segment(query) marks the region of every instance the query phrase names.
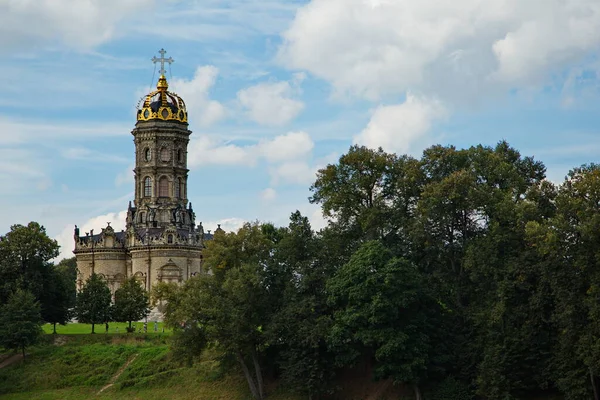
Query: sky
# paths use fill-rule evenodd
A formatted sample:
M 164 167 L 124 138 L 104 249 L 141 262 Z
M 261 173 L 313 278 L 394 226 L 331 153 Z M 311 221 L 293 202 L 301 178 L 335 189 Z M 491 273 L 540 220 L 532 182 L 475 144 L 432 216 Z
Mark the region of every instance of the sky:
M 167 75 L 171 90 L 182 96 L 188 106 L 190 126 L 188 197 L 205 229 L 235 230 L 245 221 L 261 220 L 284 226 L 295 209 L 310 217 L 314 228 L 326 225 L 318 206 L 307 201 L 316 170 L 337 161 L 354 143 L 417 157 L 432 144 L 454 145 L 460 148 L 506 140 L 523 154 L 545 162 L 548 179 L 560 183 L 571 168 L 600 160 L 600 2 L 596 0 L 91 0 L 0 0 L 0 72 L 3 76 L 0 109 L 0 232 L 8 232 L 12 224 L 41 223 L 62 247 L 59 258 L 72 256 L 74 225 L 98 231 L 109 222 L 118 230 L 124 228 L 125 210 L 133 195 L 133 137 L 136 104 L 156 83 L 157 76 L 151 58 L 163 47 L 174 60 Z

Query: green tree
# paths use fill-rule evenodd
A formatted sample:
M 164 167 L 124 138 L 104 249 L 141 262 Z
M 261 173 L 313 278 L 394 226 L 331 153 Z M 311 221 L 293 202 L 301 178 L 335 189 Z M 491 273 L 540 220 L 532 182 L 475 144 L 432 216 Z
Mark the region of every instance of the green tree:
M 0 308 L 0 345 L 8 349 L 21 350 L 24 358 L 26 348 L 38 342 L 42 334 L 41 323 L 40 307 L 39 303 L 35 301 L 35 297 L 30 293 L 21 289 L 17 289 L 9 298 L 7 303 Z
M 317 399 L 320 395 L 329 391 L 335 368 L 333 354 L 327 349 L 327 338 L 331 322 L 325 287 L 329 273 L 327 265 L 318 257 L 326 252 L 322 241 L 316 237 L 307 218 L 297 211 L 291 214 L 289 226 L 282 230 L 281 238 L 277 244 L 272 260 L 277 267 L 271 268 L 279 272 L 279 277 L 284 283 L 282 289 L 274 292 L 269 302 L 275 310 L 268 332 L 271 343 L 276 343 L 278 351 L 278 364 L 281 369 L 283 381 L 294 390 L 308 395 L 309 399 Z
M 141 286 L 135 277 L 130 277 L 123 282 L 120 288 L 116 290 L 113 311 L 113 319 L 119 322 L 129 322 L 129 331 L 131 331 L 132 321 L 137 321 L 146 317 L 150 313 L 149 302 L 149 297 L 146 291 Z
M 269 345 L 265 332 L 268 328 L 273 310 L 268 301 L 270 296 L 267 282 L 275 282 L 274 278 L 275 274 L 269 272 L 270 260 L 278 234 L 271 224 L 246 224 L 235 233 L 220 233 L 208 243 L 204 255 L 205 264 L 212 273 L 199 275 L 190 279 L 176 292 L 166 291 L 167 302 L 165 318 L 168 325 L 174 328 L 176 337 L 181 336 L 181 340 L 176 339 L 174 344 L 186 342 L 184 335 L 196 337 L 199 343 L 205 342 L 214 344 L 226 354 L 235 358 L 242 369 L 254 398 L 261 399 L 265 397 L 262 368 L 261 364 L 264 352 Z M 203 350 L 204 346 L 189 346 L 188 350 L 196 352 Z
M 53 324 L 53 333 L 56 333 L 56 324 L 65 325 L 72 316 L 75 303 L 73 295 L 76 293 L 75 288 L 75 282 L 73 276 L 63 268 L 51 266 L 50 271 L 44 282 L 44 290 L 41 296 L 41 312 L 42 318 L 45 322 Z
M 432 319 L 428 316 L 435 310 L 435 304 L 428 295 L 421 275 L 415 265 L 401 258 L 395 258 L 380 242 L 372 241 L 364 244 L 338 272 L 328 281 L 329 300 L 334 309 L 334 321 L 330 338 L 331 346 L 337 350 L 340 365 L 348 365 L 364 355 L 374 357 L 376 378 L 391 378 L 394 382 L 412 384 L 417 400 L 421 399 L 419 384 L 426 378 L 430 359 L 431 344 L 429 334 L 433 327 Z
M 95 324 L 107 322 L 110 318 L 111 304 L 111 292 L 106 282 L 99 275 L 94 273 L 86 281 L 82 289 L 77 295 L 76 314 L 79 322 L 92 324 L 92 334 L 95 333 Z
M 27 226 L 19 225 L 13 225 L 8 233 L 1 238 L 0 243 L 0 303 L 6 302 L 8 298 L 18 287 L 29 291 L 39 300 L 43 292 L 44 282 L 48 275 L 52 259 L 58 256 L 59 247 L 56 241 L 48 237 L 44 227 L 36 222 L 30 222 Z
M 69 294 L 70 298 L 70 304 L 74 307 L 76 303 L 77 287 L 76 281 L 77 283 L 78 270 L 76 261 L 76 257 L 62 259 L 57 265 L 56 263 L 56 268 L 59 272 L 64 278 L 67 285 L 66 289 Z
M 317 172 L 317 178 L 314 184 L 310 188 L 313 194 L 309 199 L 311 203 L 320 204 L 324 215 L 331 219 L 333 225 L 338 228 L 340 233 L 345 233 L 349 245 L 354 245 L 368 240 L 381 239 L 391 233 L 394 228 L 391 217 L 392 213 L 390 198 L 391 193 L 387 188 L 392 176 L 397 175 L 392 173 L 397 157 L 392 154 L 385 153 L 382 149 L 374 150 L 361 146 L 352 146 L 346 155 L 341 156 L 337 164 L 331 164 Z
M 544 269 L 544 277 L 551 289 L 553 303 L 552 320 L 558 333 L 552 354 L 551 373 L 556 385 L 564 394 L 566 399 L 599 398 L 598 376 L 600 375 L 600 305 L 600 250 L 598 246 L 600 242 L 600 166 L 592 164 L 573 169 L 560 187 L 555 201 L 556 207 L 556 215 L 546 220 L 530 222 L 527 227 L 530 240 L 541 256 Z

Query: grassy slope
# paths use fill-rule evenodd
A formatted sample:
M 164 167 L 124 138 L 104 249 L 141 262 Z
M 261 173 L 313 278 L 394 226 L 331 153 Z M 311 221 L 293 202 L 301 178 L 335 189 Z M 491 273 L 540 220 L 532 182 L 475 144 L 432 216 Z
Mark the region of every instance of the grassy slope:
M 176 399 L 223 400 L 250 399 L 246 383 L 240 375 L 222 372 L 214 356 L 209 354 L 193 367 L 183 367 L 170 359 L 166 334 L 111 335 L 99 334 L 95 335 L 47 335 L 48 341 L 55 340 L 61 345 L 46 344 L 31 349 L 28 358 L 22 363 L 18 363 L 0 370 L 0 398 L 5 399 L 80 399 L 94 397 L 100 399 Z M 96 394 L 134 354 L 139 354 L 112 386 L 100 395 Z M 299 398 L 287 394 L 275 392 L 269 397 L 274 400 L 295 400 Z

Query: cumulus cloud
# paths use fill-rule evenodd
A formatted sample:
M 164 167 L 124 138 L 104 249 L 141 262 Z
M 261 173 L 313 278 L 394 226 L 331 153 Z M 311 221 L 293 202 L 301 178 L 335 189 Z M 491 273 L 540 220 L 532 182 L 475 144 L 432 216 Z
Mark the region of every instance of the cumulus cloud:
M 260 198 L 264 201 L 269 202 L 275 199 L 277 195 L 277 193 L 275 189 L 271 188 L 268 188 L 260 192 Z
M 239 91 L 237 94 L 238 101 L 247 111 L 249 118 L 258 123 L 264 125 L 279 126 L 284 125 L 292 120 L 303 110 L 304 106 L 303 102 L 294 98 L 300 93 L 299 83 L 304 79 L 304 74 L 297 74 L 291 82 L 286 81 L 264 82 Z
M 531 1 L 511 0 L 460 0 L 452 2 L 397 0 L 313 0 L 298 10 L 292 25 L 282 34 L 284 40 L 278 54 L 279 61 L 289 68 L 305 70 L 331 83 L 338 95 L 346 93 L 374 100 L 390 95 L 402 94 L 408 91 L 436 95 L 455 101 L 482 97 L 491 91 L 543 84 L 554 73 L 559 73 L 582 62 L 588 53 L 597 51 L 600 44 L 600 3 L 596 0 Z
M 85 235 L 85 232 L 89 232 L 93 229 L 95 234 L 100 233 L 102 228 L 106 227 L 108 222 L 110 222 L 111 226 L 117 231 L 124 229 L 126 220 L 127 210 L 122 210 L 124 211 L 113 213 L 109 213 L 91 218 L 86 221 L 82 225 L 78 225 L 80 230 L 80 235 Z M 74 241 L 73 237 L 74 225 L 66 225 L 58 235 L 54 237 L 60 246 L 60 253 L 56 260 L 73 257 Z
M 190 142 L 190 146 L 188 162 L 191 167 L 210 164 L 223 165 L 239 165 L 252 166 L 262 159 L 272 163 L 287 160 L 294 160 L 305 157 L 313 151 L 314 143 L 309 135 L 305 132 L 291 132 L 268 140 L 263 140 L 256 144 L 241 146 L 229 143 L 222 142 L 215 138 L 207 136 L 200 136 Z
M 114 37 L 115 29 L 124 18 L 134 13 L 139 13 L 153 6 L 154 0 L 89 0 L 85 1 L 75 0 L 21 0 L 17 1 L 0 1 L 0 36 L 9 40 L 0 40 L 0 48 L 24 48 L 44 44 L 56 45 L 56 40 L 70 47 L 80 50 L 88 49 L 103 43 Z
M 290 161 L 269 168 L 269 172 L 271 176 L 272 184 L 275 185 L 283 183 L 306 185 L 312 183 L 315 179 L 315 175 L 319 167 L 314 167 L 310 165 L 305 161 Z
M 218 69 L 211 65 L 197 67 L 193 78 L 189 80 L 179 78 L 172 81 L 170 89 L 175 91 L 185 100 L 191 120 L 190 123 L 194 123 L 198 122 L 201 126 L 209 126 L 222 119 L 226 116 L 226 109 L 220 102 L 210 99 L 209 92 L 212 87 L 215 83 L 218 75 Z
M 240 218 L 234 217 L 225 218 L 221 219 L 202 222 L 203 227 L 206 233 L 209 229 L 213 234 L 220 224 L 221 229 L 227 232 L 236 232 L 240 228 L 241 228 L 246 221 Z
M 115 184 L 116 186 L 120 186 L 126 184 L 133 184 L 135 179 L 133 178 L 135 178 L 133 170 L 134 170 L 135 166 L 133 164 L 128 166 L 128 168 L 118 173 L 115 179 Z
M 425 147 L 431 144 L 432 138 L 427 134 L 433 122 L 445 117 L 446 111 L 442 104 L 436 100 L 429 100 L 412 95 L 408 95 L 405 102 L 397 105 L 379 106 L 374 112 L 365 129 L 353 138 L 354 143 L 373 148 L 381 147 L 388 151 L 402 154 L 419 152 Z

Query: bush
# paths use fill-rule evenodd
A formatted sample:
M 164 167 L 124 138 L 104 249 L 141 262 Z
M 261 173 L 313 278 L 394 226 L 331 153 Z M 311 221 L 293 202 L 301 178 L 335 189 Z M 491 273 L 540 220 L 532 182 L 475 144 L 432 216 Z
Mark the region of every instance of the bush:
M 472 400 L 474 396 L 469 386 L 453 377 L 447 377 L 439 383 L 435 385 L 430 389 L 426 391 L 424 398 L 427 400 Z

